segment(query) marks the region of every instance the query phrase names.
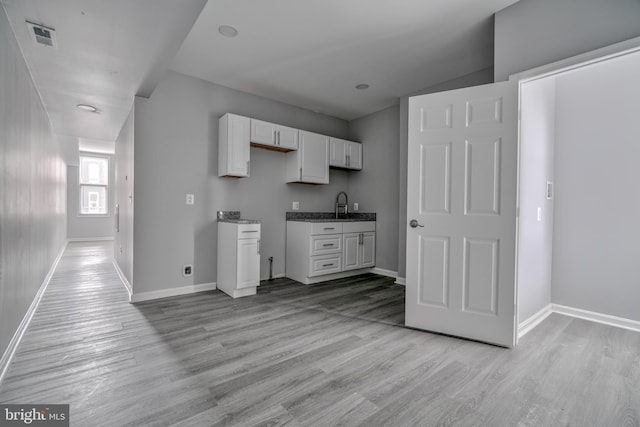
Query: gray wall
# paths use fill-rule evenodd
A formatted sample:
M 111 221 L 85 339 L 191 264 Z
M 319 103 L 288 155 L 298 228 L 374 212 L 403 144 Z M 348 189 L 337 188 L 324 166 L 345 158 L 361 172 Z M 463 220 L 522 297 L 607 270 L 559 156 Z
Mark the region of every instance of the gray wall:
M 398 277 L 406 277 L 406 235 L 408 223 L 407 218 L 407 176 L 408 110 L 408 97 L 451 90 L 467 87 L 491 83 L 493 82 L 493 68 L 487 68 L 458 78 L 447 81 L 400 98 L 399 119 L 399 134 L 400 136 L 398 173 L 399 179 L 398 232 Z
M 118 230 L 114 230 L 114 257 L 120 269 L 130 283 L 133 279 L 133 221 L 134 217 L 133 190 L 134 175 L 133 166 L 134 142 L 134 110 L 133 106 L 116 140 L 113 166 L 114 174 L 113 184 L 114 192 L 114 201 L 112 206 L 119 205 L 119 214 L 116 220 L 119 226 Z
M 285 212 L 291 209 L 292 201 L 299 201 L 301 210 L 318 210 L 333 211 L 337 192 L 348 189 L 348 172 L 331 170 L 330 185 L 285 184 L 285 154 L 251 147 L 251 177 L 241 179 L 217 177 L 218 136 L 218 117 L 230 112 L 337 137 L 347 138 L 347 122 L 213 84 L 169 71 L 149 99 L 136 98 L 134 131 L 135 147 L 134 165 L 135 175 L 134 259 L 133 286 L 134 294 L 194 284 L 216 282 L 217 210 L 240 210 L 243 217 L 262 220 L 262 240 L 261 277 L 268 277 L 268 256 L 274 256 L 274 274 L 285 274 Z M 182 265 L 194 263 L 194 277 L 181 277 Z M 185 205 L 186 193 L 195 194 L 195 205 Z
M 553 156 L 555 133 L 555 77 L 525 83 L 521 89 L 521 104 L 522 118 L 520 130 L 520 156 L 522 160 L 519 166 L 519 200 L 520 214 L 518 224 L 518 324 L 523 322 L 551 303 L 551 284 L 554 200 L 546 200 L 546 181 L 553 181 Z M 538 221 L 538 208 L 542 209 L 541 221 Z
M 0 229 L 0 354 L 3 354 L 44 280 L 57 255 L 64 245 L 66 234 L 66 169 L 58 142 L 54 136 L 47 114 L 36 91 L 25 63 L 12 32 L 4 10 L 0 7 Z
M 556 135 L 555 168 L 556 190 L 553 247 L 552 302 L 559 304 L 640 321 L 639 303 L 640 299 L 640 264 L 638 260 L 640 236 L 640 198 L 638 190 L 640 171 L 637 164 L 640 157 L 640 124 L 637 105 L 640 98 L 640 53 L 597 64 L 585 69 L 558 77 L 556 84 Z
M 495 81 L 506 80 L 510 74 L 523 71 L 596 49 L 640 35 L 640 1 L 636 0 L 522 0 L 496 13 L 495 18 L 494 57 Z
M 349 137 L 354 140 L 363 142 L 364 166 L 361 172 L 351 172 L 349 178 L 349 203 L 358 202 L 360 211 L 377 212 L 377 228 L 376 267 L 396 272 L 398 268 L 398 233 L 399 175 L 396 170 L 399 163 L 399 107 L 395 106 L 353 121 L 349 122 Z
M 67 165 L 67 238 L 72 239 L 76 238 L 80 239 L 97 238 L 111 238 L 114 234 L 114 220 L 113 216 L 115 203 L 114 202 L 114 193 L 113 184 L 115 174 L 113 156 L 102 154 L 97 155 L 109 158 L 109 166 L 110 182 L 108 198 L 108 215 L 92 217 L 79 215 L 79 169 L 77 165 Z M 88 156 L 92 153 L 86 153 Z

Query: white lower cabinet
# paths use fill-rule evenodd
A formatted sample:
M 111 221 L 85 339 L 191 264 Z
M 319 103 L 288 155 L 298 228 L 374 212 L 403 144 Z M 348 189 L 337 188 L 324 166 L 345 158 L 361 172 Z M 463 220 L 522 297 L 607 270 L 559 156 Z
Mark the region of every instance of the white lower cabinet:
M 245 224 L 229 222 L 218 222 L 217 278 L 217 288 L 234 298 L 256 294 L 257 288 L 260 284 L 260 224 Z
M 322 223 L 295 221 L 287 221 L 286 276 L 303 283 L 308 284 L 362 273 L 358 270 L 375 266 L 375 221 L 343 222 L 330 222 Z

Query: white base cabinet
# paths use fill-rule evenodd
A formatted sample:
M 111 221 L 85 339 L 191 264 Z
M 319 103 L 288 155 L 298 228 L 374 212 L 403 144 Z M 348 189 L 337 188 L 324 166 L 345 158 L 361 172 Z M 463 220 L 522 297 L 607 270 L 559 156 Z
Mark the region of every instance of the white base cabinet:
M 260 224 L 247 224 L 228 222 L 218 222 L 217 271 L 217 288 L 234 298 L 256 294 L 257 288 L 260 284 Z
M 360 274 L 375 266 L 375 221 L 341 222 L 315 222 L 287 221 L 286 276 L 302 283 L 307 284 Z

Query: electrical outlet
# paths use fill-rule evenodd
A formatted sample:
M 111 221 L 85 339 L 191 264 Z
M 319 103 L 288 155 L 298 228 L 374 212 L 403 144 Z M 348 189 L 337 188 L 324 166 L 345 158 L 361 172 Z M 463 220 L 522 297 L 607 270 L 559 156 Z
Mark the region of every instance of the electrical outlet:
M 358 211 L 359 207 L 359 205 L 357 202 L 353 204 L 353 209 L 354 211 Z
M 299 202 L 295 201 L 292 204 L 292 210 L 299 210 Z
M 187 194 L 186 197 L 186 204 L 189 205 L 193 205 L 194 203 L 194 194 Z
M 184 265 L 183 267 L 183 271 L 182 273 L 184 277 L 192 276 L 193 272 L 193 266 L 191 265 Z

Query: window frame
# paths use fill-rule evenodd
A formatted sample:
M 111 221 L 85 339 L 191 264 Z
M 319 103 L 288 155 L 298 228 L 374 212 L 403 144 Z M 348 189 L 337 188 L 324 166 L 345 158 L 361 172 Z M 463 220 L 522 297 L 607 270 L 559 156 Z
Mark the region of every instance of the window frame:
M 110 169 L 111 167 L 110 156 L 97 153 L 82 152 L 79 154 L 78 173 L 78 186 L 77 190 L 78 198 L 78 217 L 92 218 L 109 217 L 111 216 L 111 211 L 109 205 L 109 193 L 111 182 L 111 173 Z M 82 158 L 91 158 L 104 159 L 107 163 L 107 169 L 106 173 L 107 179 L 107 184 L 83 183 L 82 180 Z M 105 189 L 105 201 L 106 213 L 82 213 L 82 195 L 83 187 L 100 187 Z

